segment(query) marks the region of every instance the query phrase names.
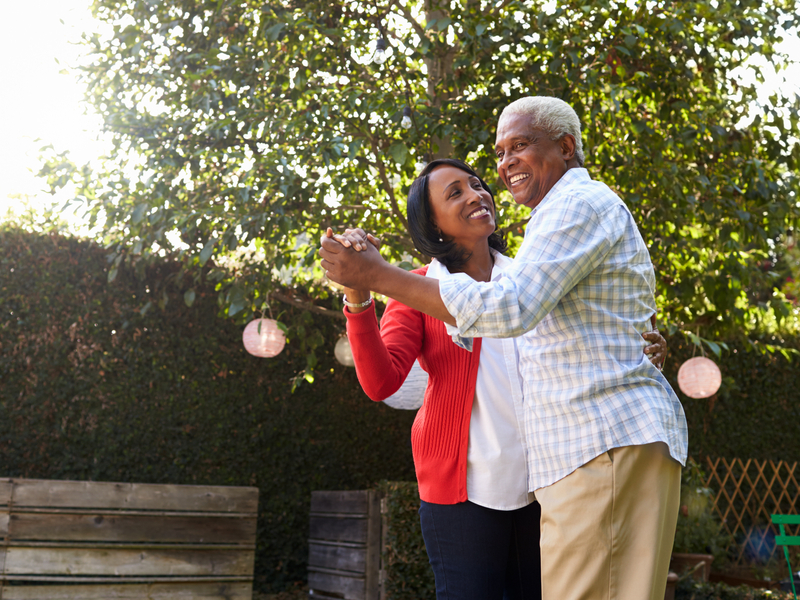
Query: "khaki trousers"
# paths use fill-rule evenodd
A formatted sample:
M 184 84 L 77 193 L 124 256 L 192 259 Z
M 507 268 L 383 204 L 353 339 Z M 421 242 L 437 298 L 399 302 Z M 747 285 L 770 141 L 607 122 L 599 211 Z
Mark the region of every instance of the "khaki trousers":
M 542 594 L 543 600 L 663 600 L 678 514 L 681 470 L 679 463 L 670 457 L 666 444 L 660 443 L 615 448 L 597 457 L 563 479 L 535 492 L 542 509 L 541 534 Z

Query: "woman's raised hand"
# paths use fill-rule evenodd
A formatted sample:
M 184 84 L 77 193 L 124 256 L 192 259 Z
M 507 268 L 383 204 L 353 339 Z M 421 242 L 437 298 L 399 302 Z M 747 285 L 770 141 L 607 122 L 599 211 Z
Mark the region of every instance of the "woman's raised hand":
M 345 247 L 351 247 L 357 251 L 366 250 L 368 242 L 377 248 L 380 248 L 381 241 L 359 228 L 353 229 L 346 229 L 344 234 L 334 234 L 330 226 L 326 231 L 326 237 L 335 240 Z M 349 304 L 347 308 L 348 312 L 356 314 L 368 309 L 371 294 L 369 290 L 360 290 L 351 288 L 344 286 L 345 299 Z
M 345 247 L 351 247 L 357 251 L 367 250 L 367 242 L 371 243 L 375 248 L 379 249 L 382 243 L 380 239 L 375 237 L 371 234 L 366 233 L 363 229 L 359 228 L 349 229 L 345 229 L 344 234 L 334 234 L 332 229 L 328 228 L 326 232 L 326 236 L 337 241 Z

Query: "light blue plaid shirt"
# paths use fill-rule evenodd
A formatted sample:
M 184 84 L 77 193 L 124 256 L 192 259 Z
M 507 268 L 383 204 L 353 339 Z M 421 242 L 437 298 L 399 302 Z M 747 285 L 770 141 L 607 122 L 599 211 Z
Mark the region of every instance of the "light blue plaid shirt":
M 524 430 L 531 492 L 549 485 L 611 448 L 665 441 L 673 458 L 685 465 L 689 437 L 683 408 L 664 376 L 642 353 L 646 343 L 640 334 L 650 329 L 649 319 L 655 312 L 655 277 L 648 251 L 627 206 L 604 184 L 592 180 L 584 168 L 568 170 L 534 210 L 521 247 L 513 264 L 498 281 L 482 283 L 462 273 L 440 282 L 440 294 L 448 310 L 457 319 L 458 327 L 447 326 L 456 343 L 470 350 L 473 337 L 522 337 L 518 342 L 521 376 L 524 382 Z

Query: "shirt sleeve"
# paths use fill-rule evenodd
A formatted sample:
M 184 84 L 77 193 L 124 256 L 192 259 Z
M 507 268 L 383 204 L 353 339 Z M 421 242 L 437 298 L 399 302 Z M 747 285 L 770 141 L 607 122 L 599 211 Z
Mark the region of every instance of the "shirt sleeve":
M 457 326 L 448 328 L 456 343 L 464 347 L 464 343 L 455 338 L 494 337 L 515 337 L 533 329 L 580 281 L 600 265 L 605 257 L 624 232 L 624 226 L 617 226 L 616 220 L 624 217 L 624 205 L 615 206 L 599 215 L 591 203 L 579 195 L 570 195 L 540 208 L 529 224 L 524 241 L 511 268 L 506 271 L 501 279 L 491 282 L 476 282 L 464 274 L 440 282 L 440 295 L 446 307 L 457 322 Z
M 390 300 L 383 315 L 379 330 L 373 303 L 368 310 L 355 314 L 351 313 L 346 309 L 348 339 L 352 349 L 358 379 L 367 395 L 374 401 L 382 401 L 398 391 L 405 380 L 421 350 L 424 335 L 422 314 L 394 300 Z

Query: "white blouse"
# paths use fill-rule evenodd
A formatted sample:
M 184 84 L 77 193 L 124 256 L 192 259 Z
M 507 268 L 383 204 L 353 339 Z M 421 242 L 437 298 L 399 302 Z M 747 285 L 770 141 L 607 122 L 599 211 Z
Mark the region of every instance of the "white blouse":
M 518 356 L 515 338 L 499 339 L 483 338 L 470 424 L 467 463 L 467 496 L 470 501 L 484 507 L 499 510 L 514 510 L 528 505 L 535 499 L 533 494 L 528 492 L 527 469 L 525 450 L 522 441 L 525 433 L 521 430 L 523 397 L 521 382 L 518 369 Z M 441 280 L 452 276 L 448 269 L 434 259 L 428 268 L 427 276 Z M 492 280 L 501 279 L 503 270 L 512 264 L 512 260 L 496 252 Z

